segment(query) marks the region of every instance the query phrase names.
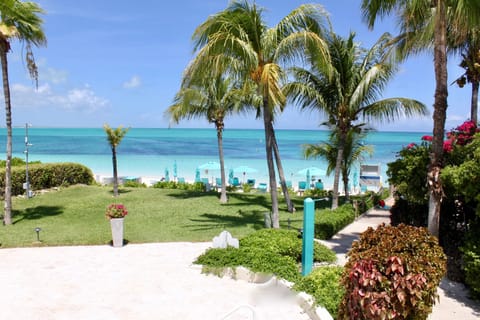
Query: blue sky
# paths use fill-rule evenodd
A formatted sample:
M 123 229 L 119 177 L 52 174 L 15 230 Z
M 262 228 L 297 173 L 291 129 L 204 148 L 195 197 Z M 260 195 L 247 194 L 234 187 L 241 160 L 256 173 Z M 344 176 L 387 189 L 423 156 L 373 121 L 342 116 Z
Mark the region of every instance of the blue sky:
M 191 38 L 194 29 L 210 15 L 222 10 L 227 6 L 228 0 L 187 0 L 169 1 L 147 0 L 134 1 L 118 0 L 36 0 L 47 13 L 43 16 L 48 43 L 46 48 L 33 48 L 39 71 L 38 91 L 28 76 L 22 57 L 24 50 L 16 41 L 8 57 L 13 109 L 13 124 L 18 127 L 28 122 L 35 127 L 99 127 L 106 123 L 116 126 L 167 128 L 170 120 L 164 114 L 178 89 L 184 68 L 193 57 Z M 434 89 L 433 59 L 431 55 L 413 56 L 401 66 L 400 71 L 385 91 L 384 97 L 407 97 L 420 100 L 432 110 Z M 344 0 L 325 0 L 320 2 L 329 13 L 335 32 L 343 36 L 354 30 L 357 35 L 356 40 L 367 46 L 372 45 L 384 31 L 395 33 L 394 23 L 388 20 L 378 24 L 374 31 L 370 31 L 361 20 L 360 1 Z M 448 117 L 446 129 L 453 128 L 469 117 L 470 86 L 461 89 L 450 85 Z M 302 113 L 294 106 L 288 106 L 283 115 L 277 119 L 276 128 L 285 129 L 316 129 L 322 120 L 316 113 Z M 265 20 L 272 26 L 304 1 L 258 0 L 257 4 L 265 8 Z M 431 115 L 424 118 L 403 120 L 390 124 L 373 124 L 378 130 L 411 131 L 431 131 L 432 125 Z M 226 120 L 226 128 L 262 128 L 262 122 L 251 115 Z M 449 83 L 462 73 L 456 57 L 449 60 Z M 183 122 L 173 127 L 211 127 L 205 120 Z

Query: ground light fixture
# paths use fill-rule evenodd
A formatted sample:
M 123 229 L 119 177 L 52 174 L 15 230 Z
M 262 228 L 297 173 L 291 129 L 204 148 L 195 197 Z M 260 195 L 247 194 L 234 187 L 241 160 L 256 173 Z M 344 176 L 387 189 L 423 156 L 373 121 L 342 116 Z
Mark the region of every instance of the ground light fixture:
M 39 235 L 41 230 L 43 230 L 39 227 L 37 227 L 33 230 L 36 232 L 37 238 L 37 242 L 41 242 Z

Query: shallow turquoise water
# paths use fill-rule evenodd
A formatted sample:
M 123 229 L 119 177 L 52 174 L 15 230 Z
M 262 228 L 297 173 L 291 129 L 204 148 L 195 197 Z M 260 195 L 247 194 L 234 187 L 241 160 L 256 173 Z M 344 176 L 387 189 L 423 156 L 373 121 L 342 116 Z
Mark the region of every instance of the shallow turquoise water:
M 173 165 L 176 161 L 178 176 L 193 180 L 197 166 L 209 161 L 218 161 L 218 149 L 215 129 L 163 129 L 131 128 L 118 148 L 118 156 L 119 174 L 125 176 L 164 176 L 167 168 L 172 178 Z M 32 145 L 29 149 L 29 160 L 47 162 L 79 162 L 91 168 L 94 173 L 111 176 L 112 167 L 111 158 L 111 151 L 102 128 L 29 128 L 28 139 Z M 246 164 L 258 171 L 249 174 L 245 178 L 254 178 L 258 181 L 268 181 L 264 144 L 264 131 L 260 130 L 227 129 L 224 133 L 224 151 L 227 170 Z M 285 172 L 288 179 L 294 182 L 306 178 L 296 173 L 304 168 L 314 166 L 326 169 L 324 160 L 304 160 L 302 154 L 302 144 L 324 142 L 328 137 L 328 132 L 321 130 L 277 130 L 276 133 Z M 375 152 L 372 158 L 365 162 L 373 164 L 381 164 L 385 181 L 386 164 L 394 160 L 397 152 L 403 147 L 412 142 L 419 142 L 423 133 L 401 132 L 372 132 L 364 142 L 374 146 Z M 25 128 L 15 128 L 13 132 L 13 146 L 14 156 L 25 158 Z M 0 133 L 0 145 L 5 151 L 5 128 Z M 219 171 L 201 172 L 202 176 L 214 177 L 219 175 Z M 320 177 L 328 184 L 332 181 L 332 177 Z

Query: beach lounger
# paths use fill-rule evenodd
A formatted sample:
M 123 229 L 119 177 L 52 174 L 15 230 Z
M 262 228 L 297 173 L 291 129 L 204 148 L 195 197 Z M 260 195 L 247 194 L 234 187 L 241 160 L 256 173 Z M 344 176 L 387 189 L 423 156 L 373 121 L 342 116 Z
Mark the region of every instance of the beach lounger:
M 259 183 L 257 188 L 260 192 L 264 193 L 267 192 L 267 183 Z
M 305 191 L 307 187 L 307 182 L 305 181 L 299 181 L 298 184 L 298 189 L 297 191 L 298 195 L 303 195 L 303 194 Z
M 233 186 L 237 187 L 241 185 L 238 177 L 234 177 L 232 183 Z
M 316 182 L 315 185 L 315 189 L 322 190 L 324 190 L 324 187 L 323 182 Z
M 256 186 L 255 185 L 256 180 L 254 179 L 247 179 L 247 184 L 252 187 Z

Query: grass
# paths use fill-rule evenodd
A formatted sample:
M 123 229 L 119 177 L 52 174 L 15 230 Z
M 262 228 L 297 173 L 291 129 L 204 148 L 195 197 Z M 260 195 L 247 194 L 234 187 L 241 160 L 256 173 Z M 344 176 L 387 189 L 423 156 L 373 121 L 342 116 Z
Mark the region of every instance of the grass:
M 119 198 L 113 198 L 111 188 L 98 186 L 82 186 L 78 185 L 50 192 L 27 199 L 18 197 L 13 199 L 13 224 L 0 229 L 0 247 L 22 247 L 40 245 L 36 240 L 35 227 L 41 227 L 40 235 L 41 245 L 89 245 L 108 244 L 111 240 L 110 226 L 104 215 L 107 205 L 114 202 L 125 204 L 129 212 L 125 221 L 124 239 L 130 243 L 164 242 L 171 241 L 209 241 L 223 230 L 227 229 L 234 237 L 241 238 L 264 227 L 264 213 L 270 210 L 270 194 L 252 194 L 230 193 L 228 204 L 219 204 L 217 193 L 203 193 L 181 190 L 174 190 L 150 188 L 122 188 Z M 280 207 L 281 228 L 287 228 L 289 219 L 292 227 L 301 229 L 303 221 L 303 198 L 293 198 L 298 211 L 293 214 L 287 212 L 285 203 L 281 200 Z M 322 206 L 329 206 L 326 201 Z

